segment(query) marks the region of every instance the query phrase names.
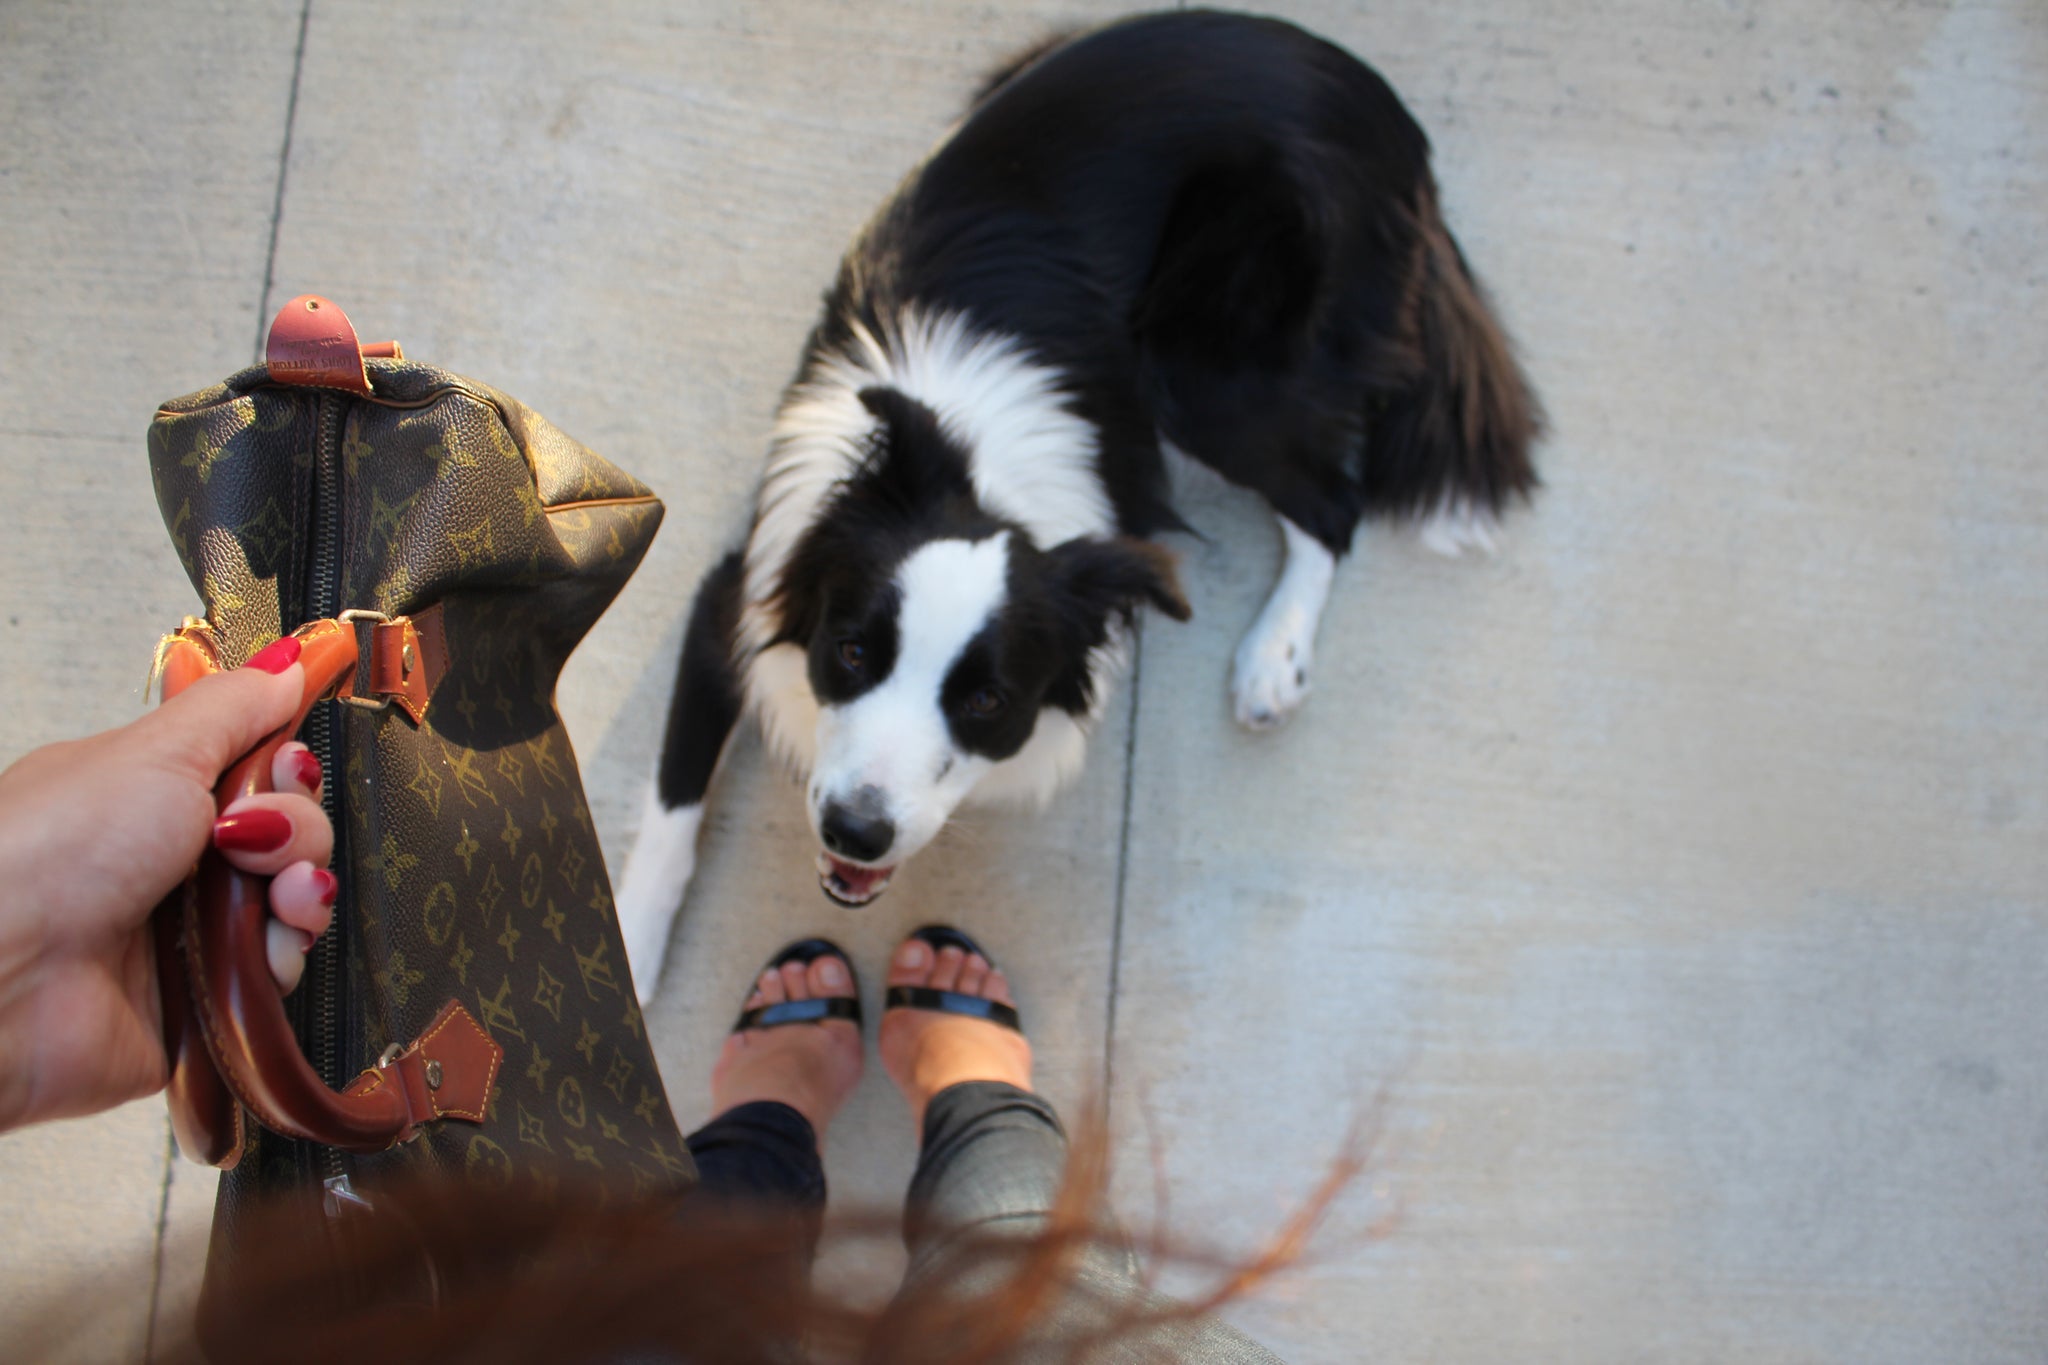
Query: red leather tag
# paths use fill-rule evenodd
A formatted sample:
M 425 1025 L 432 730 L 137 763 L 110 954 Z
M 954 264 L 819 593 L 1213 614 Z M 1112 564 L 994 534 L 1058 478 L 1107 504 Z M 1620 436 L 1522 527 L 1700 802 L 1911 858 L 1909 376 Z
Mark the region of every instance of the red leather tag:
M 266 342 L 266 363 L 271 379 L 278 383 L 338 389 L 367 396 L 372 390 L 363 358 L 367 354 L 403 359 L 395 341 L 364 347 L 344 312 L 331 301 L 316 295 L 302 295 L 288 302 L 275 317 Z

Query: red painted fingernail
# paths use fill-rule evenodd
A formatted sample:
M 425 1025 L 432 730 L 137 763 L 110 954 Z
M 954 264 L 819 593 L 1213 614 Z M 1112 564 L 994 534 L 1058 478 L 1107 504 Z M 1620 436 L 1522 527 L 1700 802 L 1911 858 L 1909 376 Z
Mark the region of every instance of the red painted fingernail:
M 313 875 L 319 901 L 326 906 L 333 906 L 338 895 L 338 879 L 331 871 L 324 869 L 316 869 Z
M 292 760 L 295 776 L 299 784 L 309 792 L 318 791 L 323 775 L 322 768 L 317 758 L 308 750 L 296 750 Z
M 267 853 L 282 848 L 291 838 L 292 826 L 288 817 L 276 810 L 259 808 L 228 815 L 216 820 L 212 838 L 217 847 L 224 850 L 257 853 Z
M 280 674 L 299 660 L 302 650 L 301 642 L 295 637 L 287 635 L 279 638 L 259 651 L 248 660 L 245 666 L 275 675 Z

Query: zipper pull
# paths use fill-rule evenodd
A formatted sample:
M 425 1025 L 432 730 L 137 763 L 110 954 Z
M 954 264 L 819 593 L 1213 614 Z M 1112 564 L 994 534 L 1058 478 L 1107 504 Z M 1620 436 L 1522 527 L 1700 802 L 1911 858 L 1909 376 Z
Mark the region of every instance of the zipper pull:
M 372 1203 L 355 1191 L 348 1175 L 343 1173 L 326 1178 L 323 1182 L 324 1194 L 323 1204 L 326 1215 L 333 1220 L 353 1211 L 370 1211 L 373 1207 Z

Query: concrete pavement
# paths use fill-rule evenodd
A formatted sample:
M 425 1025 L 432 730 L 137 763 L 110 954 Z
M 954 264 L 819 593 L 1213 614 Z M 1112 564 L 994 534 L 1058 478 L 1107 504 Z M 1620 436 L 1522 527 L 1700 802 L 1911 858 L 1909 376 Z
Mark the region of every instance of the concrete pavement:
M 1356 1109 L 1379 1095 L 1376 1156 L 1295 1274 L 1229 1316 L 1296 1360 L 2025 1362 L 2048 1348 L 2048 466 L 2041 437 L 2048 330 L 2048 12 L 2030 0 L 1354 6 L 1327 0 L 1275 7 L 1379 65 L 1432 133 L 1450 222 L 1498 300 L 1552 415 L 1543 494 L 1491 561 L 1442 562 L 1396 532 L 1369 533 L 1340 572 L 1309 706 L 1278 735 L 1235 732 L 1223 692 L 1230 654 L 1277 565 L 1278 539 L 1250 499 L 1193 470 L 1184 507 L 1206 540 L 1180 539 L 1195 622 L 1154 621 L 1078 787 L 1042 817 L 981 817 L 953 829 L 865 916 L 842 916 L 816 894 L 798 795 L 747 740 L 726 765 L 652 1028 L 681 1119 L 704 1117 L 703 1077 L 749 970 L 793 934 L 829 930 L 868 968 L 912 924 L 951 918 L 981 933 L 1020 985 L 1049 1093 L 1072 1113 L 1108 1087 L 1121 1213 L 1144 1224 L 1163 1186 L 1171 1226 L 1234 1250 L 1268 1232 L 1323 1172 Z M 628 842 L 693 582 L 741 530 L 771 408 L 845 238 L 954 115 L 981 69 L 1056 26 L 1116 12 L 1078 3 L 679 4 L 123 3 L 79 6 L 0 5 L 0 571 L 0 757 L 134 715 L 151 642 L 191 606 L 144 476 L 142 432 L 155 405 L 245 363 L 276 304 L 309 289 L 340 300 L 362 328 L 513 393 L 662 492 L 670 518 L 641 574 L 573 662 L 561 696 L 615 874 Z M 168 1157 L 160 1102 L 0 1138 L 0 1322 L 18 1328 L 85 1276 L 110 1286 L 62 1339 L 70 1359 L 135 1359 L 190 1298 L 209 1182 Z M 910 1129 L 877 1072 L 835 1130 L 827 1159 L 837 1206 L 891 1206 L 911 1169 Z M 823 1273 L 885 1284 L 893 1252 L 839 1247 Z

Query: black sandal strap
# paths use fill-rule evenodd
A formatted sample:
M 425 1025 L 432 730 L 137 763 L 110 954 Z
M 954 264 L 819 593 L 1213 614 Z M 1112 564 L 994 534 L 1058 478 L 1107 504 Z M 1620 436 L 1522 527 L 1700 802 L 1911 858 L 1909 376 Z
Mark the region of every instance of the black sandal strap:
M 858 996 L 859 982 L 851 960 L 841 947 L 826 939 L 810 938 L 788 944 L 764 966 L 764 970 L 773 970 L 793 961 L 807 966 L 821 957 L 836 957 L 846 968 L 854 986 L 854 995 L 781 1002 L 743 1011 L 733 1026 L 731 1032 L 822 1021 L 828 1018 L 840 1018 L 861 1025 L 863 1018 Z
M 1012 1007 L 994 1000 L 921 986 L 896 985 L 888 989 L 885 1000 L 885 1009 L 913 1008 L 983 1019 L 1023 1034 L 1019 1013 Z
M 845 1019 L 856 1024 L 861 1023 L 861 1012 L 858 1000 L 852 997 L 825 997 L 772 1004 L 745 1011 L 739 1017 L 733 1028 L 734 1032 L 802 1023 L 820 1022 L 829 1018 Z

